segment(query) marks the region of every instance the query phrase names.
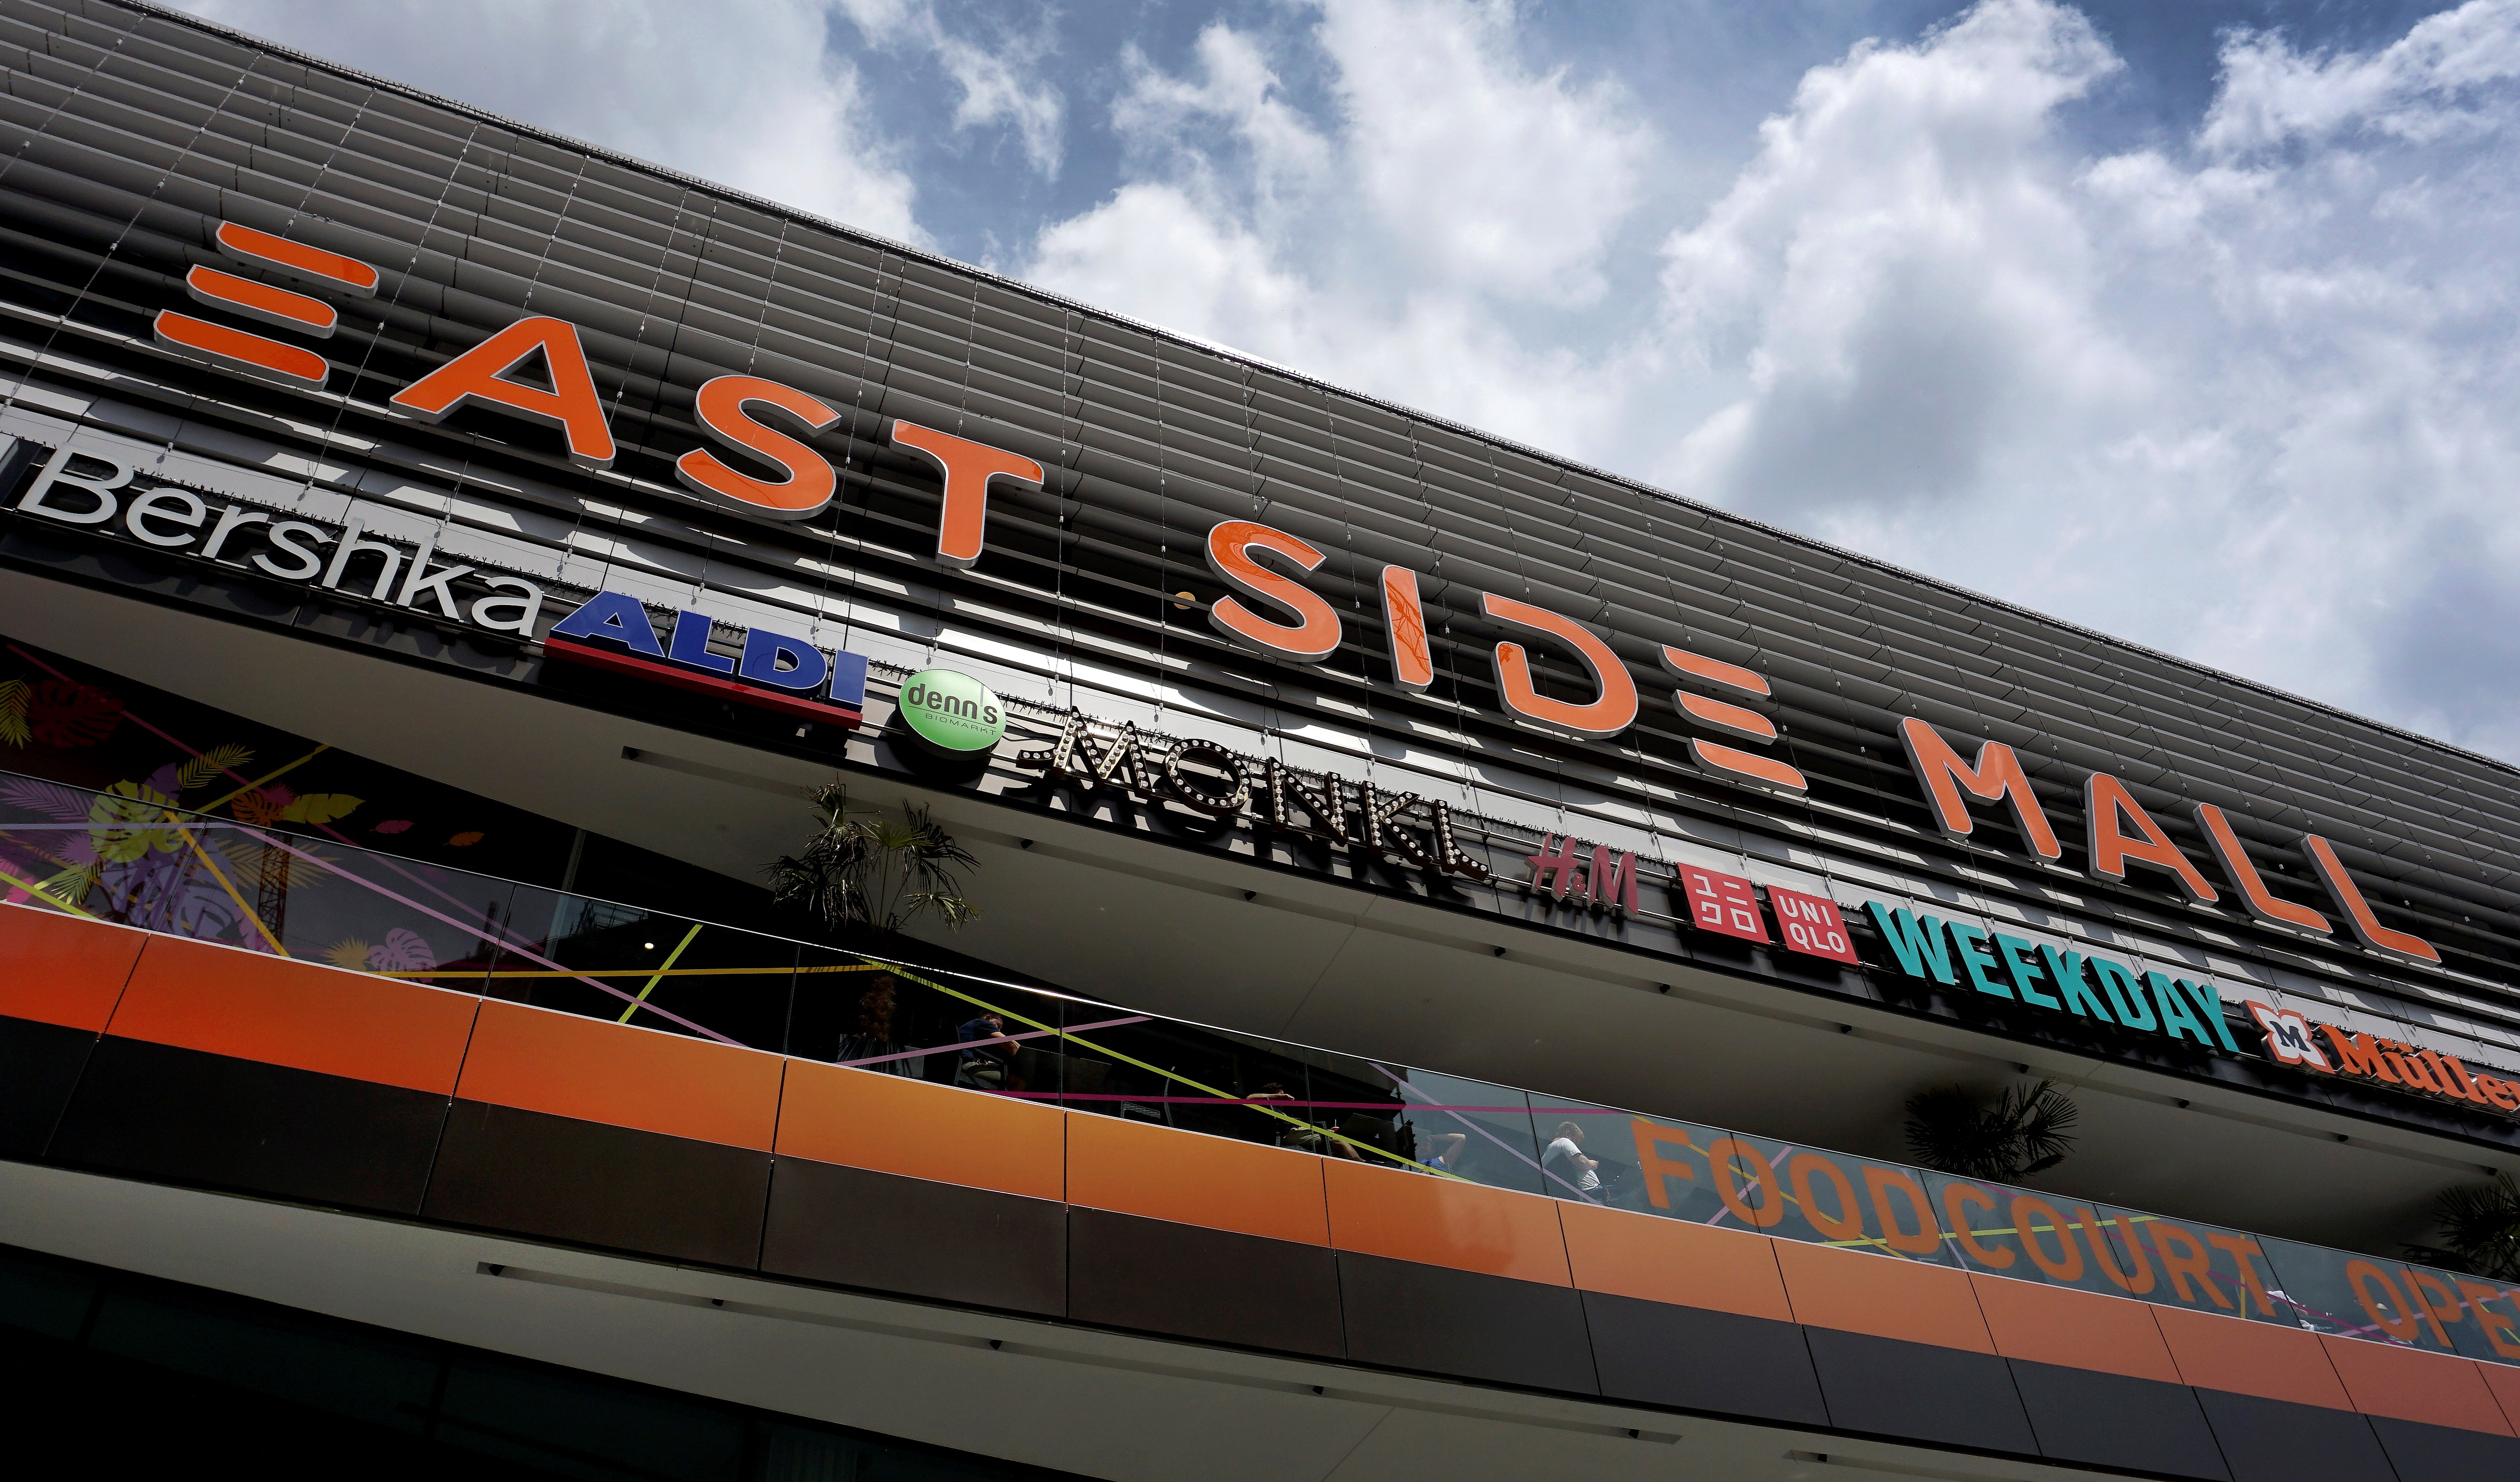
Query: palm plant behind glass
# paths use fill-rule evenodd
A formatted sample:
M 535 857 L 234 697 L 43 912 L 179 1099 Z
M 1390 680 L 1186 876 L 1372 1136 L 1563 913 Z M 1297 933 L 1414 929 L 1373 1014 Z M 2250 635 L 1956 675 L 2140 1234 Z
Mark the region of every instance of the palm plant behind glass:
M 814 800 L 824 822 L 801 855 L 783 856 L 765 868 L 775 903 L 804 908 L 833 929 L 857 924 L 896 933 L 921 917 L 931 917 L 956 929 L 979 916 L 979 908 L 964 897 L 959 875 L 979 862 L 931 820 L 926 806 L 905 803 L 903 822 L 895 822 L 870 810 L 848 808 L 844 786 L 831 784 L 818 791 Z
M 2500 1172 L 2493 1183 L 2458 1187 L 2444 1191 L 2436 1200 L 2434 1215 L 2445 1240 L 2445 1246 L 2409 1245 L 2406 1251 L 2411 1258 L 2496 1280 L 2520 1280 L 2520 1189 L 2509 1172 Z
M 2074 1140 L 2071 1130 L 2079 1120 L 2079 1109 L 2051 1081 L 2042 1080 L 2034 1086 L 2008 1088 L 1993 1106 L 1983 1106 L 1976 1096 L 1958 1087 L 1935 1088 L 1915 1095 L 1906 1103 L 1908 1146 L 1914 1161 L 1931 1170 L 1961 1177 L 2010 1183 L 2062 1162 Z

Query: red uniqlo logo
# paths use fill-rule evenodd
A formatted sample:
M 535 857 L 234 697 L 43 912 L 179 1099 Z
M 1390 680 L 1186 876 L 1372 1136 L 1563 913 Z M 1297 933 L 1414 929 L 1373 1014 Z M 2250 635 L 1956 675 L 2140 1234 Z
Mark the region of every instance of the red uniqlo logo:
M 1852 965 L 1859 962 L 1845 929 L 1840 909 L 1827 899 L 1771 885 L 1768 889 L 1770 902 L 1776 912 L 1786 946 L 1792 951 L 1825 958 Z
M 1771 941 L 1750 880 L 1684 865 L 1676 867 L 1692 922 L 1701 928 L 1760 943 Z

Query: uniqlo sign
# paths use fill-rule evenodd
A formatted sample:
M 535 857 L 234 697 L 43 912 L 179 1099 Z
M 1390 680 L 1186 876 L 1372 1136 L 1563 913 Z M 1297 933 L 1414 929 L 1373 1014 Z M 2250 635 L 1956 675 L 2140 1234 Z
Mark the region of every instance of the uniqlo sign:
M 1771 940 L 1750 880 L 1687 865 L 1679 865 L 1677 873 L 1691 922 L 1699 928 L 1765 944 Z
M 1831 900 L 1771 885 L 1767 891 L 1786 946 L 1794 951 L 1852 965 L 1859 963 L 1838 907 Z

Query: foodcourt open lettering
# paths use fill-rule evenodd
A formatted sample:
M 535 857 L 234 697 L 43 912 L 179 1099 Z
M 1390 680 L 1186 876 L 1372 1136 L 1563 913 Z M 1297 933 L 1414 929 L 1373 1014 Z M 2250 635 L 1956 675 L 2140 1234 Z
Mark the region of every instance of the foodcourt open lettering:
M 840 414 L 808 393 L 761 377 L 725 375 L 698 388 L 695 416 L 713 446 L 688 451 L 675 466 L 684 496 L 758 518 L 792 522 L 822 513 L 835 494 L 837 476 L 826 457 L 764 416 L 810 435 L 836 426 Z M 562 319 L 526 314 L 390 397 L 394 414 L 434 423 L 467 406 L 556 429 L 569 461 L 591 470 L 609 467 L 617 451 L 578 331 Z M 1479 593 L 1479 615 L 1507 632 L 1489 651 L 1499 705 L 1515 724 L 1561 738 L 1604 741 L 1629 730 L 1641 712 L 1637 678 L 1591 625 L 1502 594 Z M 1210 622 L 1232 643 L 1282 662 L 1321 663 L 1345 642 L 1345 619 L 1303 581 L 1328 556 L 1296 535 L 1243 518 L 1217 522 L 1204 540 L 1207 563 L 1229 591 L 1209 606 Z M 338 314 L 329 302 L 265 282 L 273 277 L 341 298 L 373 296 L 382 276 L 373 264 L 224 222 L 208 245 L 253 279 L 200 266 L 186 282 L 198 304 L 305 339 L 331 336 Z M 1774 753 L 1779 731 L 1770 717 L 1738 701 L 1772 699 L 1770 682 L 1755 670 L 1665 645 L 1660 664 L 1677 682 L 1671 704 L 1694 728 L 1689 758 L 1713 782 L 1790 798 L 1808 792 L 1806 776 Z M 1956 840 L 1974 833 L 1971 805 L 2003 804 L 2030 854 L 2052 867 L 2064 858 L 2057 834 L 2012 747 L 1989 741 L 1967 761 L 1924 720 L 1907 717 L 1900 738 L 1938 828 Z M 934 561 L 954 569 L 974 565 L 986 548 L 988 499 L 994 490 L 1041 488 L 1045 471 L 1032 459 L 955 433 L 893 420 L 885 440 L 930 465 L 941 480 Z M 2216 904 L 2221 893 L 2117 777 L 2094 772 L 2085 782 L 2085 872 L 2097 880 L 2166 886 L 2195 904 Z M 156 318 L 155 338 L 169 352 L 225 370 L 304 387 L 322 387 L 332 368 L 308 347 L 168 308 Z M 2440 952 L 2419 936 L 2383 925 L 2326 838 L 2309 833 L 2297 845 L 2358 943 L 2397 964 L 2439 967 Z M 2277 929 L 2325 936 L 2336 929 L 2323 914 L 2274 896 L 2220 810 L 2199 804 L 2194 822 L 2246 911 Z M 1395 564 L 1377 572 L 1390 683 L 1406 693 L 1424 692 L 1433 679 L 1418 574 Z M 1589 698 L 1570 702 L 1539 693 L 1527 645 L 1537 642 L 1582 668 Z M 783 472 L 775 481 L 744 474 L 718 458 L 717 448 L 735 449 Z M 1354 810 L 1328 794 L 1308 813 L 1334 833 Z M 1271 808 L 1283 814 L 1289 786 L 1271 777 Z M 526 363 L 539 363 L 545 385 L 518 378 Z
M 2279 1243 L 2272 1251 L 2249 1235 L 2002 1186 L 1641 1117 L 1627 1119 L 1640 1188 L 1628 1208 L 1701 1224 L 1734 1224 L 1790 1240 L 1820 1243 L 2235 1318 L 2376 1339 L 2502 1363 L 2520 1363 L 2520 1296 L 2501 1283 L 2316 1247 Z

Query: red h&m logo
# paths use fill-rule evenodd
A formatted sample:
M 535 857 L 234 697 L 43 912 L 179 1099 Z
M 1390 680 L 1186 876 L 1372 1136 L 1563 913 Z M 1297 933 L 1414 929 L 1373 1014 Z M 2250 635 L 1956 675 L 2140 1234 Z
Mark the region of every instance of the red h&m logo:
M 1637 858 L 1632 850 L 1613 856 L 1605 846 L 1592 845 L 1588 856 L 1579 852 L 1582 847 L 1573 837 L 1544 833 L 1542 846 L 1526 859 L 1534 873 L 1524 883 L 1528 890 L 1564 901 L 1572 897 L 1591 910 L 1608 909 L 1624 914 L 1637 912 Z
M 331 369 L 324 357 L 302 347 L 167 309 L 155 320 L 155 337 L 158 344 L 193 360 L 299 387 L 321 388 Z M 224 255 L 274 274 L 349 296 L 373 296 L 381 279 L 378 270 L 367 263 L 225 221 L 214 232 L 214 242 Z M 266 326 L 316 338 L 330 338 L 338 325 L 338 311 L 320 299 L 199 264 L 188 273 L 185 285 L 194 299 Z

